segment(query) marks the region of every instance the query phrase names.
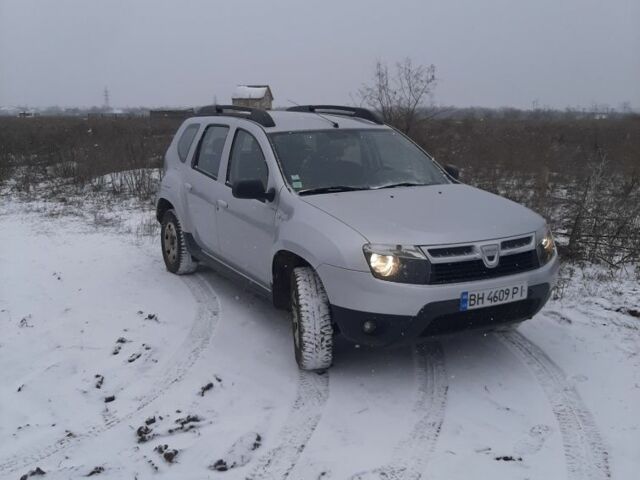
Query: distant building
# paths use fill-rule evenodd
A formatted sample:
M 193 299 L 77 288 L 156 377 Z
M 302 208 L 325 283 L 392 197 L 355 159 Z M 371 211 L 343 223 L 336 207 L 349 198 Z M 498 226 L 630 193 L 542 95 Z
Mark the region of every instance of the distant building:
M 274 98 L 269 85 L 239 85 L 232 96 L 232 105 L 239 106 L 257 108 L 268 110 L 272 108 L 272 103 Z

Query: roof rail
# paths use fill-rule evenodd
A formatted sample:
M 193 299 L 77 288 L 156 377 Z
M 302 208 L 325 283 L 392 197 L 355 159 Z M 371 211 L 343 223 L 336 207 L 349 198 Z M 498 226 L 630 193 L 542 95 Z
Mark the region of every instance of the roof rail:
M 385 124 L 378 114 L 370 110 L 364 108 L 333 105 L 299 105 L 287 109 L 287 111 L 321 113 L 350 116 L 364 119 L 377 124 Z
M 265 127 L 274 127 L 275 123 L 273 119 L 266 110 L 232 105 L 208 105 L 192 109 L 195 116 L 231 116 L 243 118 L 254 121 Z

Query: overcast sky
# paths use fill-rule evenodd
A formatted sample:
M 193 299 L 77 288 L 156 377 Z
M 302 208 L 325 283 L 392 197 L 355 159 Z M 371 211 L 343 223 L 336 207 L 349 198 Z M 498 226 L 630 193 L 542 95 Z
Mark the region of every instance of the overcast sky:
M 357 0 L 175 0 L 0 0 L 0 105 L 50 106 L 101 105 L 104 86 L 110 89 L 112 106 L 193 105 L 229 101 L 234 85 L 241 83 L 267 83 L 272 86 L 276 105 L 288 106 L 288 98 L 298 103 L 345 103 L 371 75 L 377 59 L 391 63 L 409 56 L 417 63 L 436 64 L 439 83 L 435 92 L 435 103 L 462 106 L 511 106 L 530 109 L 533 101 L 553 107 L 590 106 L 595 102 L 617 107 L 625 100 L 640 110 L 640 0 Z

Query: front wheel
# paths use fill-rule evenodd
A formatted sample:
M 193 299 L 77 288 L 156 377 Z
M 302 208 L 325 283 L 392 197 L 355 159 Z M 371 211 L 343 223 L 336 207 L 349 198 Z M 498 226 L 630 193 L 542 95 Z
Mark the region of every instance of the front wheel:
M 331 366 L 333 351 L 333 330 L 331 322 L 331 315 L 328 297 L 320 279 L 314 270 L 309 267 L 298 267 L 293 270 L 291 281 L 291 311 L 296 362 L 301 370 L 325 370 Z

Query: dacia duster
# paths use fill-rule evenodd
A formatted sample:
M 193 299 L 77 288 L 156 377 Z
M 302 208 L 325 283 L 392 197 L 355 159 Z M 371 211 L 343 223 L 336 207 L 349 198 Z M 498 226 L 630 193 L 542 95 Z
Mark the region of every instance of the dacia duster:
M 489 328 L 521 322 L 534 316 L 545 305 L 555 281 L 559 262 L 551 232 L 542 217 L 517 203 L 459 182 L 456 168 L 444 167 L 403 134 L 383 123 L 375 113 L 361 108 L 326 106 L 295 106 L 284 112 L 225 106 L 202 107 L 181 125 L 165 156 L 165 171 L 157 202 L 157 217 L 161 224 L 161 247 L 167 270 L 177 274 L 191 273 L 201 262 L 243 278 L 272 297 L 275 306 L 291 311 L 295 356 L 300 369 L 321 370 L 331 366 L 334 335 L 339 334 L 358 344 L 385 345 L 470 328 Z

